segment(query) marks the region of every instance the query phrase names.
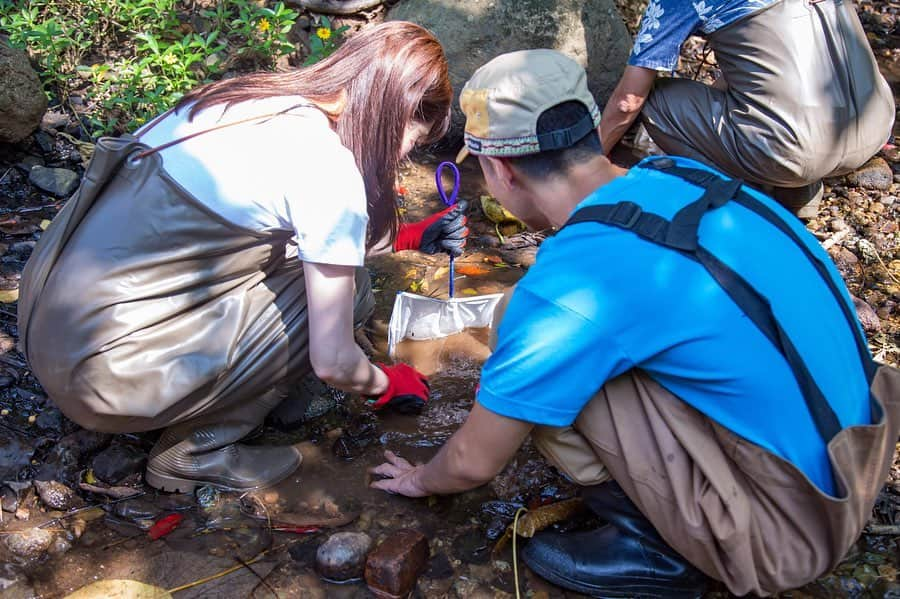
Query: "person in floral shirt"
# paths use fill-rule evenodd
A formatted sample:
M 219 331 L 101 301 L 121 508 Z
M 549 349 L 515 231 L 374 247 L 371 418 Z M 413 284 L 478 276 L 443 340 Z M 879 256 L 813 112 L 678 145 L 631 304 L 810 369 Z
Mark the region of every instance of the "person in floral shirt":
M 893 95 L 878 68 L 852 3 L 833 0 L 651 0 L 644 14 L 627 67 L 603 113 L 600 131 L 604 151 L 609 152 L 638 117 L 654 142 L 666 153 L 688 157 L 710 164 L 765 191 L 802 218 L 814 217 L 822 191 L 821 178 L 853 171 L 878 151 L 890 136 L 894 115 Z M 722 75 L 712 86 L 684 78 L 657 78 L 658 73 L 675 71 L 682 45 L 691 34 L 706 37 Z

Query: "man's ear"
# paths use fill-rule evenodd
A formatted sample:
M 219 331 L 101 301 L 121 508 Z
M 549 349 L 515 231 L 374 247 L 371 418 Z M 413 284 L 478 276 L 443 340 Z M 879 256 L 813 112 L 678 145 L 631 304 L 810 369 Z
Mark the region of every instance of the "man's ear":
M 505 188 L 511 190 L 520 186 L 518 173 L 507 159 L 499 157 L 484 156 L 480 156 L 483 168 L 490 169 L 494 179 Z

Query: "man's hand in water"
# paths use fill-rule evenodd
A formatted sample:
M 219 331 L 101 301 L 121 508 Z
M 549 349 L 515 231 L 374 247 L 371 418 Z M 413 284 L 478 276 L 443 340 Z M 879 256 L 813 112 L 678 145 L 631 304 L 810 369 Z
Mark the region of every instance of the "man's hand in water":
M 486 409 L 476 400 L 466 421 L 441 448 L 431 461 L 424 465 L 413 465 L 406 460 L 389 451 L 385 452 L 385 458 L 389 461 L 369 471 L 389 478 L 372 482 L 370 487 L 411 497 L 421 497 L 433 494 L 446 494 L 466 491 L 486 483 L 495 477 L 514 455 L 533 428 L 533 424 L 499 415 Z
M 371 488 L 379 489 L 394 494 L 398 494 L 410 497 L 422 497 L 430 495 L 421 485 L 418 478 L 424 465 L 414 465 L 390 451 L 385 451 L 386 462 L 374 468 L 370 469 L 370 473 L 388 477 L 383 479 L 374 481 L 370 484 Z

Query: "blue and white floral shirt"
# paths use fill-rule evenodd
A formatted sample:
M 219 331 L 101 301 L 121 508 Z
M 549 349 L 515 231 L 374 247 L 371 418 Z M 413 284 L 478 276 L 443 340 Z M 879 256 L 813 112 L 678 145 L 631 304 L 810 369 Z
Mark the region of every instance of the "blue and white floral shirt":
M 628 64 L 661 71 L 673 71 L 677 65 L 681 45 L 691 34 L 710 34 L 718 29 L 735 21 L 740 18 L 773 4 L 777 0 L 651 0 L 642 17 L 640 30 L 635 37 L 633 48 Z

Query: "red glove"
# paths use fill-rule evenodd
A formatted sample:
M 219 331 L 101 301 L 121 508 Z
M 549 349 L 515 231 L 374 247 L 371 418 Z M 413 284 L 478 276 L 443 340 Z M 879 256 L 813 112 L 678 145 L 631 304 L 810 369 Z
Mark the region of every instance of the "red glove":
M 401 363 L 392 366 L 380 363 L 376 364 L 388 377 L 388 387 L 384 393 L 378 397 L 369 400 L 374 410 L 379 410 L 388 406 L 404 414 L 412 414 L 419 413 L 429 398 L 430 389 L 426 377 L 407 364 Z
M 421 221 L 401 224 L 393 247 L 394 251 L 413 249 L 432 254 L 442 251 L 457 257 L 461 254 L 469 231 L 466 226 L 467 220 L 465 213 L 469 203 L 465 200 L 461 200 L 454 205 Z

